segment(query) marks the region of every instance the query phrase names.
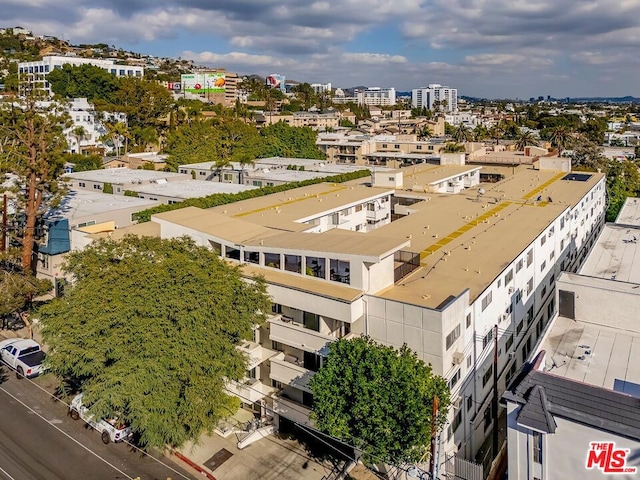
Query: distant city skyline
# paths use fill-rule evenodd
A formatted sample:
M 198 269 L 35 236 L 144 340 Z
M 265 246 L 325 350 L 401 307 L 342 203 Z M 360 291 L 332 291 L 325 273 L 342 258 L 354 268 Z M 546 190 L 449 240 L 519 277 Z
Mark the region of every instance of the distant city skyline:
M 610 0 L 586 0 L 540 1 L 532 3 L 501 0 L 372 0 L 364 4 L 355 0 L 321 0 L 309 2 L 256 0 L 211 1 L 195 0 L 59 0 L 53 9 L 42 0 L 3 0 L 3 27 L 23 26 L 39 34 L 56 36 L 74 43 L 105 43 L 129 50 L 159 56 L 189 58 L 199 64 L 224 68 L 242 74 L 281 74 L 298 81 L 313 83 L 331 82 L 334 87 L 352 87 L 358 85 L 392 87 L 404 92 L 435 82 L 457 88 L 460 95 L 491 98 L 570 97 L 640 95 L 640 88 L 635 80 L 640 64 L 636 51 L 640 30 L 640 2 L 614 2 Z

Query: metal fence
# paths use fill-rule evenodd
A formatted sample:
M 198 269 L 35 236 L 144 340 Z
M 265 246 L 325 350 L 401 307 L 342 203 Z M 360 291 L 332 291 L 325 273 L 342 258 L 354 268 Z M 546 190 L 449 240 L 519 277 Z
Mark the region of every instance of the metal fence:
M 420 255 L 412 252 L 402 251 L 397 251 L 394 255 L 394 261 L 397 265 L 394 270 L 394 282 L 397 282 L 419 267 L 420 265 Z
M 484 478 L 483 466 L 453 455 L 447 455 L 445 463 L 445 475 L 448 480 L 483 480 Z

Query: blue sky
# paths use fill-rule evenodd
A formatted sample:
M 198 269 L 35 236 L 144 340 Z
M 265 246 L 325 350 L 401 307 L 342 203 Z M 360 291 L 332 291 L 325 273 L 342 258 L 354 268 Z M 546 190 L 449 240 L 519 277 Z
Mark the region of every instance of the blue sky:
M 458 88 L 459 94 L 495 98 L 528 98 L 532 96 L 598 96 L 640 95 L 637 76 L 640 71 L 640 0 L 348 0 L 173 0 L 56 0 L 56 9 L 46 0 L 0 0 L 4 27 L 20 25 L 39 34 L 55 35 L 75 43 L 105 43 L 151 55 L 190 58 L 203 65 L 226 68 L 241 74 L 282 74 L 291 79 L 313 83 L 331 82 L 336 88 L 360 85 L 379 86 L 406 90 L 437 82 Z

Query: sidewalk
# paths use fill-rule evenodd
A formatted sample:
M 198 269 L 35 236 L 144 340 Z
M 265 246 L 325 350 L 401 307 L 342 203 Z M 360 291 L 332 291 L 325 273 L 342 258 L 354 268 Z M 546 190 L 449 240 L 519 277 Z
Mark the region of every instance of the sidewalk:
M 233 434 L 224 439 L 215 433 L 209 436 L 202 436 L 198 444 L 187 443 L 177 452 L 188 459 L 217 480 L 242 480 L 251 479 L 272 480 L 320 480 L 326 475 L 331 472 L 332 466 L 327 463 L 323 465 L 312 458 L 297 441 L 281 438 L 276 434 L 266 437 L 240 450 L 237 447 L 238 438 Z M 212 460 L 217 460 L 217 466 L 213 470 L 206 465 Z

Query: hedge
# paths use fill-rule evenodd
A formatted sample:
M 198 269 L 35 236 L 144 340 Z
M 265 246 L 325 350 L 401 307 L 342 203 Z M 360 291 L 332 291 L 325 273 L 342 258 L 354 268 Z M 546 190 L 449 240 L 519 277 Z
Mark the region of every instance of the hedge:
M 234 194 L 226 194 L 222 193 L 210 195 L 205 197 L 189 199 L 175 204 L 164 204 L 133 214 L 134 219 L 141 223 L 150 221 L 152 215 L 187 207 L 192 206 L 205 209 L 249 199 L 321 183 L 343 183 L 352 180 L 363 178 L 372 175 L 369 170 L 366 169 L 353 172 L 326 177 L 284 184 L 283 185 L 262 187 L 257 189 L 248 190 Z

